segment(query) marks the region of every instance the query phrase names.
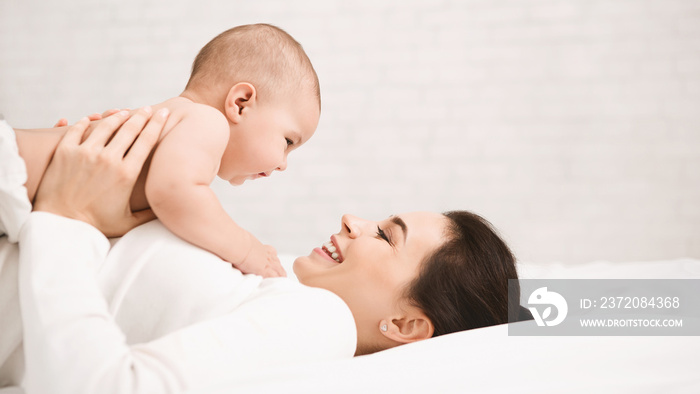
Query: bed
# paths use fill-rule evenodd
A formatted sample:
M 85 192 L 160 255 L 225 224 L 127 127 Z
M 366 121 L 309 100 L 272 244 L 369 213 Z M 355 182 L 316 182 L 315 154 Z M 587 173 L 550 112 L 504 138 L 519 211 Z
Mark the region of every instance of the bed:
M 264 371 L 244 379 L 196 389 L 192 393 L 228 393 L 233 391 L 251 393 L 464 393 L 504 393 L 508 392 L 543 393 L 700 393 L 700 336 L 557 336 L 508 336 L 507 324 L 443 336 L 366 356 L 331 363 L 304 365 Z M 665 261 L 614 263 L 601 261 L 578 265 L 524 263 L 518 266 L 522 278 L 590 278 L 653 279 L 700 278 L 700 259 L 678 259 Z M 291 265 L 292 257 L 283 256 L 284 265 Z
M 193 389 L 190 393 L 399 393 L 627 393 L 700 393 L 700 336 L 566 336 L 508 336 L 508 325 L 501 325 L 447 335 L 369 355 L 330 363 L 297 365 L 278 369 L 262 370 L 255 374 L 210 386 Z M 632 279 L 679 278 L 700 278 L 700 259 L 678 259 L 662 261 L 615 263 L 601 261 L 578 265 L 524 263 L 519 265 L 521 278 L 628 278 Z M 0 389 L 1 394 L 22 393 L 18 388 Z M 290 256 L 282 255 L 284 265 L 289 267 L 294 259 Z

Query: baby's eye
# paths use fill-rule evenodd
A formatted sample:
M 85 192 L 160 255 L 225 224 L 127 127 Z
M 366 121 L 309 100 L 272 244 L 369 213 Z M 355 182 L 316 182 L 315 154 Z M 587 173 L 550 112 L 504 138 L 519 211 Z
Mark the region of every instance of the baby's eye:
M 293 145 L 294 144 L 292 140 L 288 138 L 285 138 L 287 143 L 287 145 L 288 147 Z

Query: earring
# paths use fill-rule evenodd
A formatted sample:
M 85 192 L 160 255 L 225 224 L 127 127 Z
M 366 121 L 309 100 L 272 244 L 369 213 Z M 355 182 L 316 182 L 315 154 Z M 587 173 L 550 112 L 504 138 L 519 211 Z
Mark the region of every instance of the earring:
M 388 328 L 389 327 L 385 324 L 384 324 L 380 326 L 380 330 L 383 332 L 387 332 Z

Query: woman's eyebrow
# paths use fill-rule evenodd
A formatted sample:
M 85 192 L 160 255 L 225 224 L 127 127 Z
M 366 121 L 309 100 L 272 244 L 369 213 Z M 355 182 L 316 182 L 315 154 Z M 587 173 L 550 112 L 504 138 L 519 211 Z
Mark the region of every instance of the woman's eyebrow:
M 404 240 L 404 244 L 406 242 L 407 234 L 407 228 L 406 224 L 403 219 L 397 216 L 391 216 L 390 218 L 391 222 L 400 227 L 402 231 Z

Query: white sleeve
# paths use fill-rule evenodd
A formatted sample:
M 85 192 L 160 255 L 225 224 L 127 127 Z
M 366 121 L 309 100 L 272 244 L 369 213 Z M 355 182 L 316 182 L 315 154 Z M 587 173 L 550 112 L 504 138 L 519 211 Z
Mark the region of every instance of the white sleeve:
M 94 266 L 104 260 L 109 247 L 107 239 L 90 225 L 46 213 L 33 212 L 20 233 L 20 298 L 23 317 L 26 365 L 25 386 L 27 393 L 175 393 L 219 381 L 235 382 L 263 369 L 296 362 L 318 361 L 351 356 L 354 351 L 356 337 L 354 321 L 347 307 L 337 296 L 320 289 L 313 289 L 298 285 L 257 297 L 222 317 L 190 326 L 154 341 L 133 346 L 127 345 L 123 334 L 108 312 L 107 305 L 96 283 Z

